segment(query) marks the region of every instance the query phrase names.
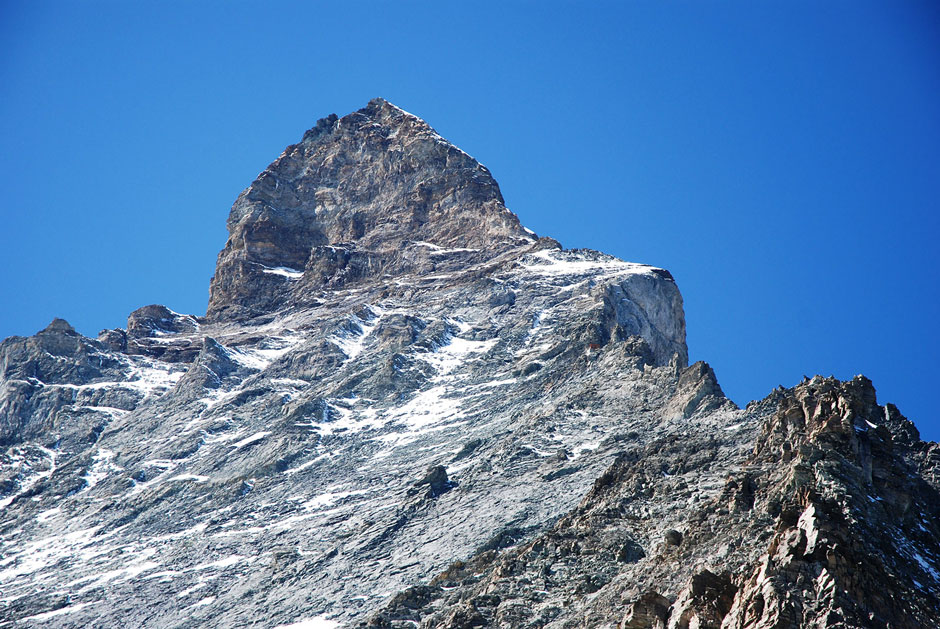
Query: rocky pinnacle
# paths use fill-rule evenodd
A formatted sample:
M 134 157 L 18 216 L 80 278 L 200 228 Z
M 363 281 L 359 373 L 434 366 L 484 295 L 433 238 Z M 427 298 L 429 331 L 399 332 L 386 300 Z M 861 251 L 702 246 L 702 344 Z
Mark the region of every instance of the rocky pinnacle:
M 381 99 L 373 99 L 365 108 L 338 119 L 335 115 L 320 120 L 297 144 L 289 146 L 237 199 L 228 218 L 229 239 L 220 254 L 210 290 L 208 317 L 215 319 L 267 312 L 317 295 L 320 290 L 411 272 L 431 272 L 435 265 L 406 246 L 418 241 L 449 249 L 474 249 L 489 257 L 536 239 L 505 206 L 497 183 L 485 167 L 436 133 L 426 122 Z

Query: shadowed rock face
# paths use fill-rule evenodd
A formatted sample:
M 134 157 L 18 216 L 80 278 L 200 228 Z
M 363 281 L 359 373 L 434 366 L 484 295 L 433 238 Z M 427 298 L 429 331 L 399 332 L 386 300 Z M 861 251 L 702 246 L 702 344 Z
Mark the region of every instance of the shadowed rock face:
M 940 455 L 892 405 L 879 406 L 870 382 L 815 379 L 738 410 L 724 395 L 713 370 L 702 361 L 689 366 L 681 296 L 669 272 L 587 250 L 567 250 L 520 227 L 486 169 L 411 115 L 379 99 L 352 115 L 323 119 L 240 195 L 229 218 L 229 239 L 219 256 L 206 318 L 151 305 L 132 312 L 126 326 L 86 339 L 61 319 L 29 338 L 13 337 L 0 343 L 0 625 L 42 623 L 44 627 L 273 627 L 305 621 L 315 626 L 732 628 L 937 626 L 940 585 Z
M 534 238 L 505 207 L 498 185 L 484 166 L 440 137 L 426 122 L 378 98 L 366 107 L 342 118 L 330 115 L 305 134 L 301 142 L 289 147 L 237 198 L 228 220 L 229 239 L 219 257 L 216 273 L 210 287 L 209 318 L 241 317 L 283 307 L 286 303 L 311 298 L 325 288 L 378 279 L 407 271 L 431 272 L 436 261 L 407 248 L 408 243 L 425 242 L 443 249 L 476 249 L 482 257 L 492 257 L 509 247 L 530 243 Z

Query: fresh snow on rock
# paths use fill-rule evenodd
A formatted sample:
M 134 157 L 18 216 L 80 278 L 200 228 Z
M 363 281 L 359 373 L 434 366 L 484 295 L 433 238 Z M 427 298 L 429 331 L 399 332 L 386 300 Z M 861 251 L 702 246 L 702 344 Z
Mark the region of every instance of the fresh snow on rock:
M 323 119 L 263 172 L 231 209 L 226 247 L 219 254 L 206 316 L 182 315 L 155 304 L 132 311 L 126 328 L 107 330 L 90 340 L 59 319 L 32 337 L 6 339 L 0 354 L 0 627 L 271 627 L 422 626 L 621 626 L 655 616 L 662 625 L 740 626 L 787 617 L 780 601 L 792 601 L 822 629 L 831 617 L 861 627 L 875 617 L 846 617 L 855 610 L 875 611 L 894 626 L 935 626 L 940 503 L 936 444 L 924 444 L 896 408 L 878 403 L 870 382 L 816 378 L 739 409 L 724 396 L 713 371 L 704 363 L 689 365 L 681 294 L 667 271 L 586 250 L 568 251 L 520 226 L 488 170 L 442 138 L 424 122 L 379 99 L 349 117 Z M 880 581 L 875 564 L 896 577 Z
M 304 275 L 303 271 L 300 271 L 286 267 L 265 267 L 262 272 L 266 274 L 279 275 L 291 279 L 300 279 Z
M 287 624 L 279 625 L 274 629 L 334 629 L 340 625 L 336 622 L 329 620 L 324 616 L 317 616 L 294 622 Z

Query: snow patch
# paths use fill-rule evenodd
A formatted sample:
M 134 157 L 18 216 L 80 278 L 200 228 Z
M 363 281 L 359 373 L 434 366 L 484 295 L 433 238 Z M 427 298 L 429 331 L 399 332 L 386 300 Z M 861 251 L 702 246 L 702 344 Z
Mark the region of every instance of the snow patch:
M 206 476 L 193 474 L 181 474 L 168 479 L 168 481 L 191 481 L 197 483 L 204 483 L 208 481 L 210 477 Z
M 335 492 L 327 492 L 313 497 L 305 501 L 302 505 L 305 509 L 312 510 L 321 508 L 331 506 L 340 500 L 347 497 L 366 494 L 369 493 L 369 490 L 351 490 L 353 491 Z
M 232 555 L 222 559 L 198 565 L 188 570 L 189 571 L 201 571 L 215 569 L 226 569 L 239 563 L 247 561 L 250 563 L 252 560 L 240 555 Z
M 40 446 L 34 446 L 42 455 L 42 459 L 49 459 L 48 469 L 41 471 L 35 472 L 30 476 L 21 485 L 19 491 L 1 500 L 0 501 L 0 510 L 4 509 L 12 503 L 15 499 L 24 494 L 41 481 L 52 476 L 56 469 L 56 461 L 58 454 L 56 451 Z M 24 458 L 24 466 L 33 471 L 33 463 Z
M 266 274 L 278 275 L 292 280 L 296 280 L 302 278 L 305 272 L 287 267 L 267 267 L 263 265 L 262 272 Z
M 57 507 L 44 511 L 36 515 L 36 521 L 41 523 L 45 522 L 61 512 L 61 508 Z
M 31 621 L 41 622 L 47 620 L 63 615 L 73 613 L 85 608 L 96 603 L 97 601 L 91 602 L 80 603 L 70 606 L 61 608 L 51 611 L 42 613 L 20 619 L 20 622 Z
M 550 250 L 543 250 L 535 253 L 530 256 L 538 260 L 533 264 L 518 263 L 526 270 L 543 276 L 584 275 L 610 274 L 614 275 L 625 274 L 651 274 L 655 268 L 648 265 L 627 262 L 608 256 L 599 257 L 595 259 L 575 252 L 566 252 Z
M 439 382 L 443 381 L 445 376 L 449 375 L 474 354 L 482 354 L 488 352 L 497 343 L 498 339 L 479 341 L 464 339 L 454 335 L 449 331 L 444 334 L 443 343 L 435 348 L 432 352 L 421 356 L 424 361 L 430 363 L 435 369 L 438 375 L 432 380 Z M 468 332 L 473 328 L 470 324 L 457 320 L 446 319 L 446 323 L 457 327 L 461 335 Z
M 273 629 L 333 629 L 339 626 L 339 623 L 328 619 L 325 615 L 318 616 L 293 622 L 289 624 L 279 625 Z
M 294 333 L 290 330 L 286 330 L 287 335 L 267 337 L 254 348 L 226 348 L 228 354 L 231 359 L 249 368 L 262 371 L 278 359 L 290 351 L 303 340 L 302 336 Z
M 266 437 L 271 434 L 271 431 L 262 431 L 255 434 L 231 445 L 236 450 L 240 449 L 246 446 L 262 440 Z
M 78 556 L 86 560 L 96 554 L 99 542 L 108 536 L 94 537 L 100 526 L 61 534 L 27 542 L 21 545 L 17 552 L 6 554 L 0 561 L 0 583 L 4 584 L 4 590 L 14 580 L 54 565 L 65 558 Z
M 109 388 L 122 388 L 134 390 L 142 394 L 146 397 L 156 394 L 161 394 L 174 387 L 187 369 L 136 356 L 128 359 L 132 361 L 128 371 L 126 380 L 97 382 L 80 385 L 68 384 L 53 384 L 44 386 L 70 389 L 76 392 L 87 390 L 95 390 Z
M 390 420 L 403 420 L 408 427 L 412 429 L 420 428 L 463 416 L 460 410 L 461 399 L 457 399 L 444 397 L 448 390 L 446 386 L 440 385 L 421 392 L 406 404 L 393 410 L 388 416 Z
M 348 359 L 355 359 L 362 351 L 367 339 L 378 325 L 383 315 L 383 311 L 376 307 L 368 307 L 370 317 L 363 319 L 355 315 L 351 316 L 344 327 L 333 335 L 329 340 L 341 349 Z
M 86 483 L 83 491 L 93 488 L 99 482 L 113 472 L 123 471 L 123 468 L 113 463 L 112 459 L 116 456 L 113 451 L 101 448 L 94 456 L 92 465 L 82 478 Z
M 430 253 L 431 256 L 443 256 L 452 254 L 457 253 L 467 253 L 478 252 L 480 249 L 472 248 L 453 248 L 445 249 L 439 248 Z

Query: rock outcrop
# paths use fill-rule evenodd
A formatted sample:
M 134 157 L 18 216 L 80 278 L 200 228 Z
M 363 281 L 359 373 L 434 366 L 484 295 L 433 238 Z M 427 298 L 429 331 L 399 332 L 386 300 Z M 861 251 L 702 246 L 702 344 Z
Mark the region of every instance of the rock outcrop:
M 937 576 L 940 492 L 922 478 L 923 454 L 934 446 L 920 442 L 912 425 L 891 407 L 878 405 L 871 382 L 861 376 L 848 383 L 817 377 L 735 413 L 744 421 L 730 429 L 747 432 L 754 449 L 728 449 L 735 440 L 716 436 L 630 448 L 601 476 L 579 506 L 549 530 L 529 542 L 499 553 L 482 552 L 439 573 L 421 593 L 421 600 L 395 599 L 365 625 L 379 627 L 566 627 L 571 626 L 685 629 L 692 627 L 730 629 L 786 627 L 925 627 L 936 624 L 940 602 Z
M 433 274 L 494 257 L 506 249 L 529 244 L 536 239 L 505 206 L 498 185 L 484 166 L 439 136 L 427 123 L 378 98 L 363 109 L 338 119 L 335 115 L 322 119 L 263 172 L 236 200 L 228 220 L 229 239 L 219 257 L 216 273 L 212 281 L 208 315 L 212 319 L 235 318 L 266 313 L 292 303 L 313 301 L 325 289 L 347 286 L 364 281 L 375 282 L 407 272 Z
M 274 627 L 304 622 L 311 626 L 458 627 L 912 627 L 938 624 L 940 588 L 940 447 L 924 442 L 895 406 L 878 404 L 870 382 L 815 378 L 739 409 L 724 396 L 714 371 L 702 361 L 689 366 L 681 296 L 669 272 L 587 250 L 568 250 L 523 228 L 505 204 L 489 171 L 413 116 L 378 98 L 353 115 L 324 118 L 261 174 L 233 205 L 204 318 L 153 305 L 131 312 L 126 329 L 105 330 L 90 340 L 59 319 L 33 337 L 6 339 L 0 350 L 0 628 L 35 622 L 50 627 Z

